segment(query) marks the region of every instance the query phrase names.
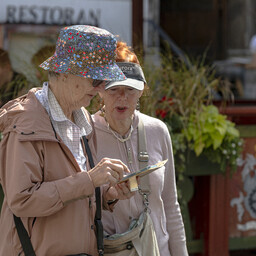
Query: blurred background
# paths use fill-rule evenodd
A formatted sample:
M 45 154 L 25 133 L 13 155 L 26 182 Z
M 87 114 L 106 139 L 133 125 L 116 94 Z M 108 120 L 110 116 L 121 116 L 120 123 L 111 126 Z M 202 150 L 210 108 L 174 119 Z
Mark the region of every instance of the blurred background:
M 38 68 L 39 64 L 54 53 L 56 40 L 61 27 L 76 24 L 86 24 L 105 28 L 132 47 L 140 58 L 151 92 L 145 93 L 141 103 L 141 111 L 157 117 L 166 123 L 170 131 L 173 141 L 179 198 L 186 230 L 189 251 L 190 255 L 199 256 L 241 256 L 256 255 L 256 0 L 66 0 L 1 0 L 0 5 L 0 105 L 27 92 L 29 88 L 39 86 L 47 79 L 47 74 Z M 91 113 L 96 110 L 91 105 Z

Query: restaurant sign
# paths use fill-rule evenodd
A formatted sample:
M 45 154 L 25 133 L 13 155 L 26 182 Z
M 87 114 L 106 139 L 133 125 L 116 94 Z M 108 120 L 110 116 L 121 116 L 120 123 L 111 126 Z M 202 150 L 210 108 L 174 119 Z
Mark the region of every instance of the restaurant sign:
M 5 24 L 27 24 L 50 25 L 62 25 L 85 24 L 92 25 L 104 28 L 115 34 L 119 34 L 121 38 L 131 44 L 132 12 L 132 5 L 131 0 L 51 0 L 38 1 L 32 0 L 1 0 L 0 5 L 0 23 Z

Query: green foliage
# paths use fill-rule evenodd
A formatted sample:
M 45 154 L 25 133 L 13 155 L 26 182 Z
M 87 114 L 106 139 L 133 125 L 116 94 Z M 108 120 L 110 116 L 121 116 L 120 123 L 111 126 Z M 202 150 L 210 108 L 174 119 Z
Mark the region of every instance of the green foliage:
M 190 148 L 195 152 L 197 156 L 203 153 L 208 157 L 210 161 L 219 163 L 222 171 L 225 171 L 226 165 L 229 165 L 233 170 L 236 166 L 236 160 L 241 152 L 241 142 L 239 138 L 239 131 L 235 128 L 235 124 L 229 121 L 226 116 L 219 113 L 217 107 L 210 105 L 207 106 L 203 105 L 201 112 L 192 114 L 189 118 L 188 126 L 183 129 L 182 131 L 185 135 L 189 143 Z
M 242 149 L 242 142 L 239 137 L 239 133 L 235 126 L 235 124 L 228 120 L 226 116 L 219 113 L 218 108 L 213 105 L 212 100 L 215 94 L 220 92 L 224 88 L 219 79 L 215 77 L 213 69 L 209 66 L 205 65 L 203 61 L 190 62 L 190 67 L 186 66 L 183 62 L 175 58 L 169 53 L 161 58 L 162 62 L 160 67 L 152 67 L 152 64 L 144 63 L 144 70 L 150 90 L 141 99 L 141 111 L 164 121 L 168 127 L 172 139 L 175 162 L 176 172 L 178 180 L 182 180 L 184 174 L 186 161 L 185 156 L 188 149 L 193 150 L 197 156 L 204 155 L 212 162 L 220 164 L 221 171 L 225 172 L 228 167 L 236 168 L 236 161 Z M 230 99 L 231 95 L 227 93 L 227 88 L 225 88 L 225 93 Z
M 188 127 L 183 130 L 185 133 L 188 141 L 193 141 L 193 147 L 192 147 L 198 157 L 202 153 L 203 149 L 211 147 L 215 150 L 221 145 L 225 136 L 238 137 L 239 135 L 238 131 L 234 128 L 234 124 L 227 120 L 226 121 L 226 116 L 219 114 L 218 109 L 212 105 L 207 106 L 203 106 L 203 110 L 196 117 L 196 113 L 192 114 L 189 118 Z
M 2 85 L 0 88 L 0 104 L 1 106 L 8 102 L 8 101 L 20 96 L 26 93 L 29 88 L 29 85 L 27 80 L 24 75 L 16 73 L 15 73 L 12 78 L 12 80 L 7 83 Z

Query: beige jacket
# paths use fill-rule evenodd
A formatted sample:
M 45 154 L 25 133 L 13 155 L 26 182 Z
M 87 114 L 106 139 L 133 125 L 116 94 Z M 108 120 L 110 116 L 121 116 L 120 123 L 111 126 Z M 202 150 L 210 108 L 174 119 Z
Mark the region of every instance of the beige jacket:
M 165 124 L 161 121 L 136 111 L 133 123 L 133 131 L 131 135 L 131 139 L 124 143 L 116 139 L 108 128 L 104 119 L 99 112 L 94 115 L 93 118 L 97 140 L 97 161 L 100 161 L 103 156 L 122 160 L 128 166 L 131 171 L 135 171 L 139 170 L 138 155 L 138 136 L 137 132 L 138 118 L 141 118 L 145 127 L 148 155 L 149 153 L 149 164 L 155 164 L 159 161 L 168 160 L 165 166 L 149 174 L 149 181 L 151 189 L 151 193 L 149 196 L 149 207 L 151 210 L 151 216 L 155 229 L 161 256 L 187 256 L 186 240 L 183 222 L 177 197 L 173 156 L 171 140 L 168 130 Z M 137 192 L 135 196 L 128 200 L 121 200 L 116 203 L 113 213 L 107 211 L 103 211 L 103 222 L 104 228 L 109 234 L 117 233 L 121 233 L 126 231 L 132 218 L 138 218 L 144 208 L 141 195 Z
M 21 218 L 30 237 L 37 256 L 58 256 L 82 253 L 97 255 L 96 246 L 96 239 L 94 229 L 95 199 L 91 198 L 94 194 L 94 186 L 87 172 L 81 172 L 78 164 L 70 151 L 53 130 L 47 113 L 35 96 L 33 89 L 27 95 L 7 103 L 0 111 L 0 130 L 3 134 L 3 139 L 0 145 L 0 181 L 5 195 L 1 213 L 0 224 L 1 235 L 0 242 L 0 256 L 12 256 L 23 255 L 22 250 L 13 219 L 13 213 Z

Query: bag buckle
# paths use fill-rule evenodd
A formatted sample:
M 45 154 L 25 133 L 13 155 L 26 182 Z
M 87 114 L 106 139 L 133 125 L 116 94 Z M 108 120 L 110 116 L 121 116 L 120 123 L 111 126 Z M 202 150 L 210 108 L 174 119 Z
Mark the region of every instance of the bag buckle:
M 148 162 L 149 158 L 149 156 L 147 152 L 139 152 L 138 156 L 138 160 L 142 162 Z
M 151 213 L 151 209 L 149 207 L 149 201 L 148 197 L 149 193 L 143 193 L 140 191 L 141 196 L 142 194 L 143 199 L 143 203 L 145 207 L 144 211 L 150 213 Z

